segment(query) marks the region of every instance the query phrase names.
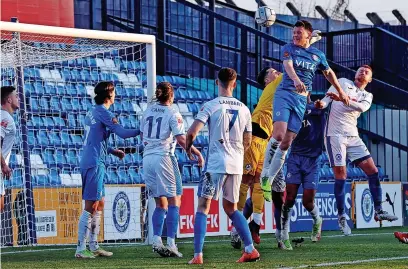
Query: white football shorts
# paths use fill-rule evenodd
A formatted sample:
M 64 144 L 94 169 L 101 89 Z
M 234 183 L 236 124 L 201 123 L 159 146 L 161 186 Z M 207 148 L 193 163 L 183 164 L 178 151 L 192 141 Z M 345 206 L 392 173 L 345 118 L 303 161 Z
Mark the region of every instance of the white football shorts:
M 370 156 L 370 153 L 366 146 L 360 137 L 356 136 L 327 136 L 325 139 L 325 144 L 327 152 L 329 157 L 329 161 L 331 166 L 346 166 L 347 163 L 347 159 L 350 159 L 352 162 L 359 159 Z

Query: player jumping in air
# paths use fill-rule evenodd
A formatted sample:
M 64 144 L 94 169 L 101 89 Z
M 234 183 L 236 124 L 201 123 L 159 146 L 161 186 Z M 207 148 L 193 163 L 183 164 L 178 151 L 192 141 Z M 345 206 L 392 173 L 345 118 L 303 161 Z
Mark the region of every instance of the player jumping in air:
M 181 114 L 173 108 L 171 106 L 174 100 L 174 90 L 172 85 L 167 82 L 161 82 L 157 87 L 155 95 L 157 103 L 147 108 L 143 114 L 141 122 L 141 135 L 144 146 L 145 144 L 143 155 L 143 165 L 144 171 L 143 176 L 149 195 L 155 198 L 156 207 L 152 216 L 153 233 L 154 233 L 152 248 L 154 252 L 158 253 L 162 256 L 167 256 L 182 257 L 175 243 L 175 238 L 178 228 L 179 212 L 182 190 L 182 181 L 176 158 L 174 154 L 177 142 L 182 148 L 186 148 L 186 143 L 185 130 Z M 167 248 L 163 245 L 161 237 L 164 223 L 165 215 L 166 217 L 167 233 Z M 199 166 L 203 166 L 203 158 L 197 148 L 191 147 L 192 152 L 197 157 Z
M 330 163 L 334 173 L 335 179 L 335 188 L 334 190 L 338 212 L 339 226 L 343 233 L 347 235 L 351 234 L 351 230 L 346 221 L 345 206 L 345 184 L 347 176 L 346 161 L 349 159 L 361 168 L 368 177 L 369 188 L 374 201 L 375 215 L 374 217 L 376 221 L 383 220 L 393 221 L 398 219 L 398 218 L 382 210 L 382 190 L 378 170 L 366 146 L 358 134 L 357 124 L 357 120 L 359 116 L 370 108 L 373 99 L 373 95 L 365 90 L 366 86 L 372 81 L 372 68 L 366 65 L 362 65 L 357 71 L 355 75 L 354 82 L 345 78 L 339 80 L 341 86 L 346 92 L 350 99 L 349 106 L 345 106 L 340 100 L 333 87 L 328 90 L 325 98 L 318 100 L 315 104 L 316 108 L 324 108 L 331 104 L 325 134 L 326 138 L 325 143 Z
M 223 68 L 219 71 L 217 81 L 219 96 L 211 101 L 205 103 L 197 115 L 195 120 L 187 133 L 187 152 L 189 153 L 194 140 L 199 131 L 208 123 L 209 135 L 209 143 L 208 152 L 204 169 L 204 174 L 200 181 L 198 189 L 198 208 L 195 216 L 194 231 L 194 258 L 188 263 L 193 264 L 203 264 L 203 247 L 207 225 L 207 215 L 210 209 L 211 199 L 218 200 L 221 190 L 223 191 L 223 199 L 222 203 L 225 212 L 232 221 L 240 236 L 244 242 L 245 248 L 242 256 L 237 262 L 248 262 L 257 260 L 260 256 L 258 251 L 254 248 L 249 228 L 246 220 L 239 210 L 237 210 L 237 203 L 239 199 L 239 190 L 243 171 L 242 167 L 244 152 L 250 145 L 252 128 L 250 111 L 244 104 L 232 96 L 232 92 L 236 86 L 236 81 L 237 75 L 234 69 L 228 68 Z
M 290 154 L 287 159 L 286 188 L 286 199 L 282 211 L 282 239 L 283 243 L 282 248 L 288 250 L 293 250 L 289 238 L 289 229 L 291 210 L 295 203 L 297 194 L 300 184 L 303 184 L 303 205 L 313 218 L 313 226 L 311 238 L 313 242 L 319 241 L 321 236 L 322 219 L 319 215 L 319 209 L 315 206 L 314 200 L 318 185 L 321 155 L 323 151 L 324 131 L 326 120 L 325 111 L 314 108 L 314 104 L 310 101 L 310 91 L 308 97 L 308 103 L 300 131 L 292 145 Z
M 262 219 L 262 212 L 264 205 L 264 195 L 267 201 L 273 200 L 275 208 L 275 218 L 278 220 L 277 227 L 280 231 L 280 213 L 282 206 L 283 196 L 285 189 L 285 184 L 282 171 L 277 177 L 273 184 L 272 189 L 273 194 L 271 199 L 271 193 L 264 194 L 260 185 L 261 172 L 267 171 L 266 164 L 270 162 L 272 156 L 268 155 L 264 165 L 264 154 L 271 150 L 266 148 L 269 139 L 272 134 L 273 125 L 272 120 L 273 109 L 271 105 L 277 88 L 282 79 L 282 74 L 273 68 L 267 67 L 262 70 L 258 75 L 257 80 L 260 85 L 264 86 L 264 89 L 256 107 L 252 114 L 252 139 L 250 148 L 244 154 L 243 173 L 242 182 L 240 186 L 240 192 L 238 206 L 238 210 L 242 211 L 246 202 L 247 192 L 250 187 L 252 190 L 251 195 L 253 211 L 253 219 L 249 224 L 253 241 L 258 244 L 260 243 L 260 237 L 259 232 Z M 234 226 L 231 232 L 231 245 L 238 250 L 241 246 L 241 240 Z
M 282 57 L 284 69 L 282 82 L 279 86 L 276 92 L 273 106 L 274 110 L 273 121 L 274 119 L 273 134 L 269 142 L 271 145 L 271 153 L 273 156 L 268 173 L 268 177 L 262 178 L 262 187 L 264 191 L 270 192 L 273 181 L 284 163 L 287 151 L 296 135 L 300 129 L 306 107 L 307 99 L 307 92 L 311 90 L 313 78 L 316 70 L 321 70 L 326 78 L 333 86 L 338 91 L 340 99 L 348 105 L 349 100 L 338 82 L 335 74 L 330 68 L 323 53 L 314 47 L 310 47 L 310 42 L 313 30 L 311 25 L 307 20 L 297 21 L 293 30 L 293 42 L 282 47 Z
M 19 107 L 19 99 L 18 94 L 14 87 L 10 86 L 2 86 L 1 89 L 1 142 L 0 140 L 1 148 L 1 164 L 0 187 L 0 213 L 4 208 L 4 199 L 5 191 L 3 179 L 10 179 L 12 174 L 12 169 L 8 166 L 11 152 L 13 146 L 15 141 L 16 133 L 16 126 L 14 120 L 12 116 Z
M 99 82 L 94 88 L 96 106 L 87 113 L 85 120 L 85 139 L 83 147 L 83 151 L 80 163 L 82 182 L 82 197 L 85 202 L 85 208 L 80 217 L 78 225 L 78 243 L 75 255 L 78 258 L 95 258 L 95 256 L 112 256 L 113 253 L 102 249 L 98 244 L 97 237 L 99 233 L 102 213 L 104 206 L 104 199 L 105 193 L 104 184 L 105 170 L 106 172 L 105 159 L 108 154 L 112 154 L 123 160 L 125 153 L 122 151 L 108 147 L 108 139 L 111 133 L 114 133 L 123 139 L 137 136 L 140 132 L 135 129 L 124 129 L 119 123 L 117 118 L 109 111 L 109 107 L 114 104 L 115 98 L 115 89 L 112 82 Z M 86 247 L 86 237 L 89 232 L 90 252 Z

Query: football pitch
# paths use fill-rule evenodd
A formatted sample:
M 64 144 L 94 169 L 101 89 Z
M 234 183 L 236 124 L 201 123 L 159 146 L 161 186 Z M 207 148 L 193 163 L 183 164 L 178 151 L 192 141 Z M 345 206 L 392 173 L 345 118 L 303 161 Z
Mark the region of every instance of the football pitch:
M 104 248 L 115 253 L 111 258 L 99 258 L 87 260 L 79 260 L 74 258 L 75 246 L 55 247 L 5 248 L 1 249 L 1 262 L 2 268 L 17 268 L 21 269 L 30 268 L 98 268 L 102 269 L 111 268 L 202 268 L 287 268 L 371 268 L 408 268 L 408 244 L 401 244 L 394 237 L 393 232 L 396 230 L 408 232 L 408 227 L 368 229 L 353 230 L 354 235 L 347 237 L 340 236 L 340 232 L 323 232 L 322 240 L 317 243 L 312 243 L 309 237 L 310 233 L 291 233 L 291 239 L 303 237 L 305 241 L 301 246 L 295 247 L 293 251 L 278 250 L 274 235 L 268 234 L 263 234 L 261 243 L 257 248 L 261 255 L 261 259 L 254 263 L 238 264 L 234 263 L 241 256 L 241 251 L 230 247 L 229 236 L 207 238 L 204 248 L 204 266 L 187 264 L 193 254 L 193 246 L 192 239 L 177 239 L 179 249 L 183 254 L 184 258 L 163 258 L 152 252 L 151 247 L 144 245 L 105 245 Z

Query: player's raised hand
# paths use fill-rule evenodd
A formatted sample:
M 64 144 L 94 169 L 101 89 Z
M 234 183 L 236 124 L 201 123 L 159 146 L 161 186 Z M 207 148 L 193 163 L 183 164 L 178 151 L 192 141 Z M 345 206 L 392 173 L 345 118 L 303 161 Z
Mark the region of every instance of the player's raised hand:
M 1 168 L 3 176 L 4 174 L 4 179 L 8 179 L 11 178 L 12 174 L 12 169 L 6 164 L 4 164 Z
M 125 152 L 121 150 L 115 149 L 113 151 L 113 155 L 117 157 L 121 160 L 125 157 Z
M 298 79 L 294 81 L 294 84 L 297 92 L 300 93 L 306 92 L 306 87 L 304 83 L 299 79 Z
M 350 99 L 348 95 L 343 91 L 340 91 L 339 94 L 340 101 L 344 103 L 345 105 L 349 106 L 350 104 Z
M 315 108 L 319 109 L 323 109 L 325 105 L 325 102 L 321 100 L 317 99 L 319 100 L 316 100 L 314 104 Z

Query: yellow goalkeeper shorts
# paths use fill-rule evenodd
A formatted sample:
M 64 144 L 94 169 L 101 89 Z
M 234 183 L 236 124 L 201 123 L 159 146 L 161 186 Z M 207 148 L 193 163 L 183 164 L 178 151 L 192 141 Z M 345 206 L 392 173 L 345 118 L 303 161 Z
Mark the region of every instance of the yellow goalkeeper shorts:
M 254 136 L 253 135 L 251 144 L 249 148 L 245 151 L 244 158 L 243 174 L 255 176 L 255 173 L 261 173 L 262 171 L 263 166 L 264 156 L 268 142 L 268 140 Z

